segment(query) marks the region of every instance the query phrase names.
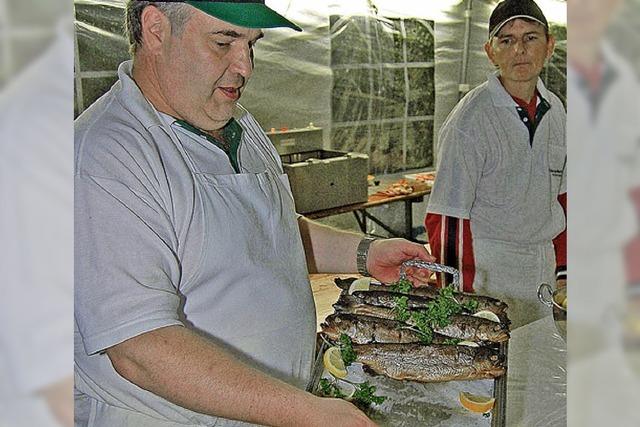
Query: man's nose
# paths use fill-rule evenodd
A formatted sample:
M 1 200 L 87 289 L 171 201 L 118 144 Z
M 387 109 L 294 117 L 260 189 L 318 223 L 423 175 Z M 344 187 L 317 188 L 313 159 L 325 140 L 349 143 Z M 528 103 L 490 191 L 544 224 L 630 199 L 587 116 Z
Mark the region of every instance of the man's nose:
M 252 73 L 253 67 L 253 60 L 252 49 L 247 46 L 239 46 L 234 55 L 232 62 L 230 67 L 232 71 L 240 75 L 246 79 L 250 77 Z
M 513 46 L 514 49 L 516 53 L 521 54 L 525 53 L 526 49 L 524 40 L 523 39 L 520 39 L 516 40 Z

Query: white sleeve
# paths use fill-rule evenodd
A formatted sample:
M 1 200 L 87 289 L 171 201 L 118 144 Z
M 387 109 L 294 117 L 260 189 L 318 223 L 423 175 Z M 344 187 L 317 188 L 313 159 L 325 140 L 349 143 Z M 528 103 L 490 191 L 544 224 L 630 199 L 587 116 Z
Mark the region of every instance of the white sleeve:
M 169 199 L 162 192 L 167 190 L 157 184 L 161 171 L 139 165 L 149 164 L 148 158 L 128 156 L 120 152 L 110 153 L 101 152 L 96 158 L 105 163 L 92 169 L 112 176 L 93 176 L 84 171 L 77 173 L 75 181 L 75 312 L 76 320 L 87 354 L 93 354 L 132 337 L 161 327 L 181 324 L 179 313 L 180 298 L 178 290 L 181 270 L 177 250 L 178 244 L 170 213 L 163 201 Z
M 484 161 L 484 154 L 480 144 L 448 122 L 440 132 L 439 139 L 438 160 L 436 172 L 436 179 L 429 200 L 427 211 L 430 212 L 459 218 L 468 219 L 475 197 L 477 184 L 481 174 Z

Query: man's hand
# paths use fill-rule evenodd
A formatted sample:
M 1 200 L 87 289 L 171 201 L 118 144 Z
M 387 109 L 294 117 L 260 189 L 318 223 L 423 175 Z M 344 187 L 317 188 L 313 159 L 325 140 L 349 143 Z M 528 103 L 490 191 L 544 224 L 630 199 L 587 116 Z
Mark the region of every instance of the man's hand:
M 342 399 L 328 398 L 317 398 L 314 406 L 314 411 L 316 415 L 308 420 L 306 425 L 310 427 L 323 427 L 327 426 L 346 427 L 374 427 L 377 425 L 372 421 L 361 411 L 352 404 Z
M 400 267 L 402 263 L 408 260 L 417 259 L 429 262 L 434 262 L 435 258 L 428 252 L 424 245 L 411 242 L 407 240 L 398 238 L 377 240 L 370 245 L 367 261 L 367 269 L 372 276 L 383 283 L 390 283 L 398 280 L 400 273 Z M 427 270 L 410 267 L 406 269 L 407 274 L 407 278 L 415 284 L 426 283 L 428 278 L 431 273 Z

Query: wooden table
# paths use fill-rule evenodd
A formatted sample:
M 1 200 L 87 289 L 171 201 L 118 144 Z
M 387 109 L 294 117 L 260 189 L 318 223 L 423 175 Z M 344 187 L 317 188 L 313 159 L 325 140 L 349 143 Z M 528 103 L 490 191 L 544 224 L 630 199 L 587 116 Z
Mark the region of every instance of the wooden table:
M 316 219 L 351 212 L 353 213 L 363 234 L 367 232 L 367 218 L 375 223 L 395 237 L 403 237 L 412 241 L 419 242 L 413 235 L 413 212 L 412 205 L 423 201 L 425 195 L 430 194 L 432 188 L 427 188 L 409 194 L 382 198 L 374 194 L 370 195 L 367 202 L 359 203 L 333 208 L 315 211 L 303 214 L 310 219 Z M 387 225 L 367 211 L 367 209 L 397 202 L 404 202 L 404 230 L 400 232 Z

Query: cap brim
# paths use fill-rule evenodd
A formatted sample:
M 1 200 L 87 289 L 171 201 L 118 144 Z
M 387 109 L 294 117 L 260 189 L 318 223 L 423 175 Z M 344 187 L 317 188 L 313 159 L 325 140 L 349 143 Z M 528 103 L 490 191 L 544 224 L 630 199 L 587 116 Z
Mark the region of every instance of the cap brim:
M 248 28 L 267 28 L 286 27 L 291 28 L 297 31 L 303 31 L 300 27 L 276 12 L 265 5 L 260 3 L 239 2 L 220 2 L 198 1 L 186 1 L 186 3 L 214 17 L 235 25 Z
M 517 15 L 508 18 L 495 27 L 493 31 L 489 34 L 489 40 L 497 34 L 506 23 L 515 19 L 527 19 L 535 21 L 546 27 L 546 24 L 538 19 L 532 16 L 528 15 Z

